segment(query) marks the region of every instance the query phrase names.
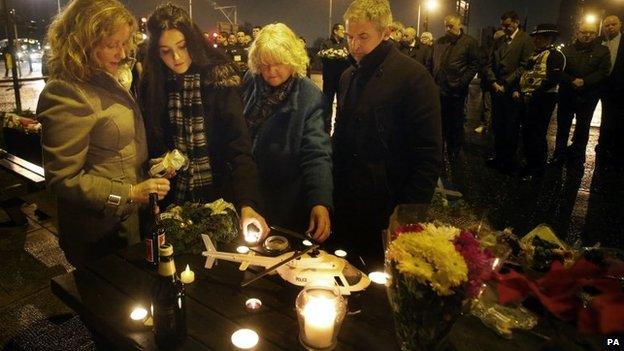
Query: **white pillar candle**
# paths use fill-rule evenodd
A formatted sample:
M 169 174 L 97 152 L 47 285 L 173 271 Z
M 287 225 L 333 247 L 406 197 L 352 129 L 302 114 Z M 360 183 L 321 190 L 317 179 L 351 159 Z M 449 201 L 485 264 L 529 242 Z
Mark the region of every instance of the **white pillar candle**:
M 189 284 L 193 282 L 194 280 L 194 273 L 192 270 L 191 271 L 189 266 L 187 263 L 186 269 L 181 273 L 180 280 L 185 284 Z
M 327 348 L 332 345 L 332 341 L 336 316 L 336 307 L 334 302 L 326 298 L 318 297 L 311 299 L 307 302 L 303 312 L 304 318 L 304 322 L 305 342 L 308 346 L 319 349 Z

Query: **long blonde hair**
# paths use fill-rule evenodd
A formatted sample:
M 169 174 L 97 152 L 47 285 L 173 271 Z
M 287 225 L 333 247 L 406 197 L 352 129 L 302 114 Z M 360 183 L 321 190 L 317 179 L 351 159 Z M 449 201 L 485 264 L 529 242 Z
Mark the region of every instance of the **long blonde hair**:
M 72 0 L 59 15 L 55 17 L 47 32 L 47 40 L 51 47 L 48 64 L 51 77 L 72 81 L 88 81 L 99 67 L 95 54 L 95 48 L 103 39 L 114 34 L 123 24 L 130 25 L 132 33 L 137 29 L 136 21 L 133 15 L 117 0 Z
M 307 67 L 309 63 L 309 58 L 306 52 L 304 44 L 289 27 L 282 23 L 276 23 L 264 26 L 251 46 L 249 52 L 248 65 L 251 72 L 255 74 L 259 73 L 261 65 L 268 62 L 286 64 L 292 67 L 294 75 L 298 77 L 305 77 Z

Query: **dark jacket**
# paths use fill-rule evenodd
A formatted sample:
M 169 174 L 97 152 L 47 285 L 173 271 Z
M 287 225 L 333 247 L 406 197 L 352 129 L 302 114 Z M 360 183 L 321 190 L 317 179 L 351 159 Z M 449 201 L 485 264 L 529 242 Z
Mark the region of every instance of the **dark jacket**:
M 323 94 L 309 78 L 296 78 L 287 99 L 277 108 L 276 112 L 265 121 L 254 137 L 252 152 L 259 169 L 260 179 L 260 188 L 265 204 L 263 213 L 269 222 L 297 230 L 306 230 L 311 208 L 316 205 L 322 205 L 331 209 L 333 205 L 332 196 L 333 191 L 331 149 L 329 136 L 324 129 L 325 104 Z M 254 75 L 248 72 L 244 79 L 245 117 L 268 88 L 260 74 Z
M 595 41 L 586 45 L 582 45 L 578 41 L 573 44 L 565 46 L 562 51 L 566 58 L 566 66 L 562 74 L 560 88 L 560 95 L 570 95 L 578 97 L 595 97 L 599 95 L 600 91 L 608 76 L 610 68 L 610 54 L 608 48 Z M 579 89 L 575 89 L 572 85 L 572 81 L 577 78 L 584 79 L 584 85 Z
M 400 53 L 398 49 L 390 44 L 384 42 L 363 58 L 357 68 L 352 66 L 343 73 L 340 84 L 340 92 L 334 139 L 334 168 L 336 193 L 341 192 L 357 193 L 362 197 L 385 202 L 390 210 L 398 203 L 411 203 L 426 204 L 430 202 L 441 167 L 441 122 L 438 90 L 430 75 L 422 65 Z M 353 90 L 357 90 L 357 96 L 353 96 Z M 374 59 L 378 61 L 367 64 Z
M 415 60 L 420 63 L 426 67 L 428 71 L 432 70 L 432 48 L 419 42 L 417 39 L 414 46 L 410 46 L 410 44 L 401 41 L 400 47 L 400 51 L 407 56 Z
M 210 145 L 210 160 L 213 178 L 212 198 L 201 199 L 205 201 L 212 201 L 221 196 L 239 206 L 246 205 L 257 207 L 260 202 L 258 190 L 257 175 L 257 168 L 252 158 L 250 138 L 243 115 L 243 102 L 239 91 L 241 81 L 236 69 L 231 64 L 206 67 L 201 73 L 202 81 L 202 103 L 204 110 L 204 125 L 208 141 Z M 161 157 L 164 153 L 173 149 L 174 145 L 173 137 L 175 133 L 169 119 L 168 113 L 166 109 L 160 116 L 161 132 L 157 126 L 146 125 L 150 158 Z M 174 199 L 172 191 L 167 196 L 165 203 Z
M 328 49 L 339 50 L 348 53 L 347 43 L 345 39 L 338 41 L 332 36 L 321 43 L 320 49 L 318 54 L 322 62 L 322 69 L 323 77 L 338 77 L 335 79 L 339 79 L 339 77 L 342 73 L 350 64 L 347 57 L 340 57 L 336 56 L 334 57 L 326 55 Z
M 624 97 L 624 34 L 620 34 L 620 41 L 616 57 L 615 62 L 611 71 L 603 88 L 603 93 L 605 97 Z
M 523 31 L 518 30 L 511 43 L 507 44 L 507 38 L 505 35 L 494 42 L 494 49 L 489 58 L 486 68 L 486 77 L 489 87 L 495 82 L 507 87 L 508 91 L 517 85 L 523 70 L 535 49 L 531 37 Z
M 470 83 L 480 68 L 481 64 L 480 59 L 481 59 L 477 40 L 466 34 L 462 33 L 456 37 L 448 34 L 438 39 L 434 45 L 433 52 L 433 75 L 436 83 L 444 95 L 466 95 Z

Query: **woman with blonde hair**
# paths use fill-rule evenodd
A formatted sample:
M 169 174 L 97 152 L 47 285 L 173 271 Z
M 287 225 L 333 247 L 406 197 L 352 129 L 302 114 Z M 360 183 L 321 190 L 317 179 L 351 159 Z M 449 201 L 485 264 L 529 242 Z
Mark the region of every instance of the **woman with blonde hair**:
M 144 179 L 142 167 L 147 158 L 146 140 L 143 120 L 138 106 L 129 92 L 118 81 L 119 68 L 123 65 L 132 35 L 136 28 L 134 16 L 116 0 L 74 0 L 55 18 L 47 33 L 47 39 L 51 47 L 49 62 L 49 80 L 40 96 L 37 109 L 38 120 L 42 123 L 42 143 L 45 175 L 47 186 L 56 196 L 58 215 L 59 242 L 69 262 L 77 267 L 140 240 L 136 203 L 148 203 L 149 193 L 156 193 L 162 199 L 170 189 L 168 179 Z
M 333 206 L 332 199 L 331 147 L 328 134 L 324 130 L 325 105 L 322 93 L 306 75 L 306 68 L 309 62 L 304 45 L 290 28 L 281 23 L 264 26 L 250 48 L 248 62 L 249 70 L 244 79 L 245 116 L 252 135 L 252 151 L 260 172 L 260 188 L 266 204 L 266 217 L 270 223 L 309 233 L 318 241 L 324 241 L 330 234 L 330 210 Z

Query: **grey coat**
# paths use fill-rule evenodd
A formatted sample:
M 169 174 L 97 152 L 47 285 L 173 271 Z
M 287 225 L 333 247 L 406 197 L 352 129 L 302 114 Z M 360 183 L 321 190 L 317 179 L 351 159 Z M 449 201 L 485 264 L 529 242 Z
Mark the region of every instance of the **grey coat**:
M 147 158 L 147 152 L 144 125 L 138 106 L 132 97 L 111 75 L 100 71 L 91 78 L 89 82 L 83 83 L 54 80 L 49 81 L 40 96 L 37 109 L 38 118 L 42 125 L 42 143 L 45 175 L 47 186 L 56 197 L 57 201 L 60 244 L 70 262 L 75 265 L 80 265 L 140 240 L 136 206 L 129 203 L 128 197 L 131 184 L 136 184 L 143 179 L 142 167 Z

